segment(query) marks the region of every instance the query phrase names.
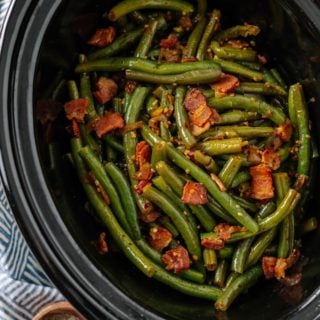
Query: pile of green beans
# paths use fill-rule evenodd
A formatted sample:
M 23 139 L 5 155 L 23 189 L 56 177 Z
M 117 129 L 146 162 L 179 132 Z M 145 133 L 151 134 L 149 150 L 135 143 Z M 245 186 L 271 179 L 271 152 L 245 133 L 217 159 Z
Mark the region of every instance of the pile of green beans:
M 221 11 L 209 6 L 205 0 L 199 0 L 197 9 L 190 1 L 170 0 L 123 0 L 103 15 L 116 30 L 116 39 L 104 48 L 88 50 L 75 68 L 75 80 L 68 81 L 69 96 L 66 101 L 82 98 L 90 99 L 84 123 L 79 123 L 80 135 L 72 137 L 69 158 L 76 171 L 90 203 L 107 232 L 107 242 L 114 242 L 127 258 L 143 273 L 185 294 L 213 301 L 217 310 L 226 311 L 235 299 L 263 277 L 262 258 L 272 252 L 276 258 L 288 259 L 301 235 L 314 230 L 317 224 L 313 216 L 296 219 L 300 201 L 300 194 L 308 194 L 312 149 L 307 103 L 300 83 L 287 85 L 274 65 L 264 64 L 261 54 L 254 44 L 261 28 L 248 24 L 225 28 L 221 25 Z M 271 148 L 279 159 L 279 164 L 271 174 L 274 192 L 274 198 L 262 199 L 253 196 L 251 168 L 263 162 L 262 154 Z M 184 103 L 191 89 L 198 90 L 207 103 L 207 107 L 218 115 L 199 135 L 192 129 L 196 126 Z M 90 125 L 100 119 L 107 112 L 119 112 L 126 123 L 124 130 L 112 130 L 99 139 Z M 167 269 L 161 257 L 169 249 L 175 250 L 180 244 L 188 251 L 191 267 L 175 273 Z M 152 175 L 139 192 L 138 170 L 136 155 L 137 145 L 142 142 L 147 143 L 151 152 L 149 161 Z M 101 76 L 117 79 L 118 91 L 112 100 L 101 106 L 95 99 L 95 81 Z M 182 200 L 187 182 L 201 183 L 207 193 L 207 203 L 193 204 Z M 157 251 L 149 241 L 149 229 L 163 227 L 172 234 L 172 240 L 162 252 Z M 225 75 L 236 77 L 239 85 L 220 92 L 217 86 Z M 164 61 L 160 54 L 164 50 L 180 55 L 180 62 Z M 217 227 L 222 225 L 237 228 L 226 239 L 222 239 Z M 174 34 L 178 42 L 169 48 L 160 48 L 161 39 L 166 39 Z M 222 248 L 210 248 L 203 245 L 204 240 L 223 240 Z M 289 125 L 294 134 L 284 139 L 281 135 Z M 180 23 L 181 19 L 189 19 L 193 25 L 187 29 Z M 258 160 L 250 158 L 251 150 L 257 150 Z M 148 215 L 155 215 L 151 222 L 147 220 Z M 109 200 L 101 195 L 101 188 Z

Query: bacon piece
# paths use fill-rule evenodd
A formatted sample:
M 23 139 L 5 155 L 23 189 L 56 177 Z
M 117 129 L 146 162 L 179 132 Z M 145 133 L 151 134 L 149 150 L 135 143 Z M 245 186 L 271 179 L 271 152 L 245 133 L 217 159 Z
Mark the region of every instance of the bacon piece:
M 89 100 L 87 99 L 75 99 L 68 102 L 64 105 L 64 109 L 66 114 L 67 119 L 70 120 L 74 119 L 78 121 L 79 122 L 84 122 L 84 119 L 87 112 L 87 108 L 89 105 Z
M 138 184 L 134 187 L 135 192 L 139 194 L 142 194 L 143 192 L 144 187 L 149 183 L 149 180 L 139 180 Z
M 259 200 L 263 200 L 270 199 L 274 197 L 274 192 L 272 176 L 271 169 L 267 166 L 264 164 L 260 164 L 260 165 L 252 167 L 251 166 L 249 170 L 251 177 L 252 175 L 251 188 L 251 195 L 250 193 L 251 198 Z
M 96 132 L 97 136 L 100 138 L 107 133 L 116 129 L 121 129 L 123 128 L 125 124 L 124 120 L 122 116 L 119 112 L 107 112 L 104 116 L 93 123 L 93 128 Z
M 153 210 L 153 211 L 148 212 L 144 212 L 140 213 L 139 217 L 143 222 L 147 223 L 151 223 L 155 221 L 161 216 L 159 212 Z
M 195 62 L 199 61 L 198 58 L 194 57 L 186 57 L 184 58 L 183 58 L 181 62 L 183 63 L 190 62 Z
M 188 181 L 185 185 L 183 190 L 182 201 L 183 203 L 193 205 L 202 205 L 208 203 L 208 198 L 207 191 L 204 186 L 200 183 L 192 182 L 193 181 Z
M 229 47 L 240 49 L 250 48 L 248 47 L 250 47 L 249 43 L 242 40 L 234 39 L 230 39 L 230 41 L 229 39 L 225 45 Z
M 212 89 L 215 90 L 217 96 L 218 95 L 219 96 L 228 94 L 232 92 L 237 88 L 240 86 L 240 82 L 238 78 L 232 75 L 228 74 L 222 74 L 217 82 L 213 83 L 211 86 Z
M 178 37 L 176 35 L 172 34 L 170 34 L 167 39 L 162 39 L 160 42 L 160 47 L 166 49 L 174 49 L 178 43 Z
M 38 121 L 44 126 L 51 122 L 55 121 L 62 109 L 62 104 L 53 100 L 49 100 L 43 99 L 42 100 L 38 100 L 36 106 L 36 116 Z
M 160 51 L 158 60 L 160 61 L 164 60 L 171 63 L 179 63 L 181 60 L 181 50 L 175 49 L 171 49 L 161 48 Z
M 209 237 L 201 240 L 201 244 L 204 248 L 209 249 L 220 250 L 224 248 L 225 244 L 225 242 L 221 239 L 219 237 L 213 238 L 214 237 Z
M 80 138 L 80 131 L 78 122 L 74 119 L 72 119 L 72 128 L 73 136 L 76 138 Z
M 134 80 L 127 80 L 125 87 L 125 91 L 130 94 L 132 94 L 134 91 L 137 85 L 137 82 Z
M 134 179 L 141 181 L 147 181 L 147 182 L 151 179 L 153 174 L 152 172 L 150 163 L 144 163 L 141 167 L 140 165 L 139 171 L 135 174 Z
M 291 120 L 285 119 L 287 120 L 276 129 L 276 136 L 280 138 L 282 141 L 286 142 L 290 140 L 292 136 L 293 132 L 293 130 L 292 123 L 289 121 Z
M 243 228 L 239 226 L 229 225 L 226 223 L 219 223 L 214 229 L 214 230 L 218 235 L 221 240 L 225 242 L 229 240 L 230 239 L 232 234 L 236 232 L 240 232 L 243 231 Z
M 250 145 L 246 147 L 244 151 L 247 156 L 247 160 L 252 163 L 255 164 L 259 164 L 261 161 L 261 153 L 259 149 L 259 148 L 254 145 Z
M 158 251 L 159 252 L 160 252 L 169 245 L 173 238 L 171 233 L 166 229 L 162 227 L 155 227 L 150 229 L 149 235 L 149 239 L 148 240 L 152 247 Z
M 206 98 L 200 90 L 196 88 L 191 88 L 193 89 L 189 90 L 186 96 L 184 101 L 184 105 L 187 110 L 188 111 L 193 113 L 194 112 L 202 105 L 207 105 L 207 100 Z
M 280 166 L 281 162 L 281 160 L 279 156 L 273 149 L 269 148 L 266 148 L 261 154 L 261 163 L 266 165 L 273 170 L 277 170 Z
M 210 122 L 207 122 L 204 126 L 200 127 L 196 125 L 192 125 L 192 129 L 191 131 L 192 135 L 197 137 L 198 136 L 199 136 L 209 130 L 211 126 Z
M 184 30 L 189 31 L 192 29 L 193 25 L 192 21 L 189 15 L 182 15 L 180 19 L 179 20 L 179 24 Z
M 164 254 L 162 256 L 162 260 L 166 265 L 166 270 L 172 270 L 175 272 L 173 273 L 178 273 L 183 270 L 191 268 L 190 267 L 191 262 L 188 253 L 188 251 L 181 245 L 176 248 L 168 251 Z
M 206 104 L 202 104 L 194 111 L 189 113 L 189 118 L 192 124 L 198 126 L 198 127 L 202 127 L 207 123 L 209 122 L 212 117 L 213 113 L 212 109 L 207 106 Z
M 89 45 L 95 46 L 101 48 L 105 47 L 112 43 L 114 40 L 116 35 L 116 31 L 114 27 L 110 27 L 102 29 L 97 29 L 94 35 L 92 35 L 92 36 L 88 42 Z
M 103 232 L 101 233 L 100 233 L 97 244 L 97 247 L 100 254 L 106 254 L 108 251 L 108 246 L 106 240 L 106 234 L 107 233 Z
M 266 279 L 270 279 L 274 277 L 275 273 L 275 266 L 277 262 L 277 258 L 275 257 L 264 256 L 262 259 L 262 266 L 263 272 L 265 276 Z
M 138 167 L 139 168 L 144 164 L 150 161 L 151 155 L 151 148 L 146 141 L 141 141 L 136 145 L 135 156 L 135 160 L 136 164 Z
M 115 82 L 114 80 L 106 78 L 107 77 L 100 77 L 97 82 L 96 84 L 96 88 L 97 90 L 93 92 L 93 94 L 96 99 L 100 104 L 104 104 L 108 102 L 117 94 L 118 90 L 118 86 Z
M 260 54 L 259 53 L 257 57 L 259 62 L 259 63 L 263 65 L 267 64 L 268 60 L 267 60 L 266 56 Z

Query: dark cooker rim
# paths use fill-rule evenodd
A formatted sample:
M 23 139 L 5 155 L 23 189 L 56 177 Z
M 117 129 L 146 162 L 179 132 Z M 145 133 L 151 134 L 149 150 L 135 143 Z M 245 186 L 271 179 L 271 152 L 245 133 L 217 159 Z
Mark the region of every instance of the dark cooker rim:
M 64 225 L 48 189 L 41 167 L 35 140 L 33 120 L 33 95 L 32 88 L 37 59 L 42 37 L 46 29 L 62 0 L 49 1 L 17 0 L 10 6 L 10 16 L 6 19 L 2 36 L 2 41 L 0 65 L 0 137 L 0 172 L 9 201 L 20 229 L 34 254 L 49 277 L 59 290 L 82 312 L 90 319 L 130 319 L 162 319 L 139 305 L 129 298 L 108 280 L 92 263 L 84 254 Z M 295 308 L 282 319 L 316 319 L 319 313 L 319 301 L 320 289 L 317 289 L 300 305 Z M 312 6 L 317 9 L 312 0 L 293 0 L 297 5 L 308 14 L 309 19 L 320 31 L 320 22 L 317 18 L 320 14 L 320 10 L 309 10 Z M 43 213 L 49 211 L 52 219 L 48 221 Z M 96 288 L 102 288 L 103 283 L 103 293 Z

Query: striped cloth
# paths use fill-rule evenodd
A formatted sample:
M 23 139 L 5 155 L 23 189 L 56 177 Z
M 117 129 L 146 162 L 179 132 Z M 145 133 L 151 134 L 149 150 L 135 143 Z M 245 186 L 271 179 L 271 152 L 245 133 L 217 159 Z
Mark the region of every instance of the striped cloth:
M 51 303 L 64 300 L 64 298 L 52 285 L 29 249 L 14 219 L 5 194 L 2 182 L 0 177 L 0 320 L 30 320 L 43 307 Z M 8 9 L 11 0 L 0 0 L 0 27 Z

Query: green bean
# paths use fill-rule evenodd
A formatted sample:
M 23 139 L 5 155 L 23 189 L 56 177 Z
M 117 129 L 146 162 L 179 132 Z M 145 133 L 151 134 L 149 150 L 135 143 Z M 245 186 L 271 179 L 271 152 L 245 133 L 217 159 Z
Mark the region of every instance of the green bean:
M 143 273 L 149 277 L 154 276 L 155 270 L 152 264 L 140 251 L 121 227 L 104 201 L 100 197 L 97 192 L 87 181 L 87 173 L 83 162 L 79 155 L 79 152 L 82 147 L 79 139 L 72 139 L 71 142 L 72 155 L 79 178 L 91 204 L 102 221 L 107 228 L 111 236 L 122 251 L 132 263 L 138 267 Z
M 218 265 L 217 256 L 215 250 L 211 249 L 204 249 L 203 252 L 203 259 L 205 268 L 209 271 L 215 271 Z
M 263 274 L 261 266 L 255 266 L 244 273 L 235 279 L 231 283 L 222 294 L 218 299 L 215 304 L 216 309 L 222 311 L 226 311 L 234 300 L 242 293 L 251 287 Z
M 253 70 L 233 61 L 229 61 L 225 60 L 215 57 L 214 61 L 221 67 L 222 71 L 229 73 L 235 74 L 241 76 L 251 79 L 254 81 L 260 81 L 264 79 L 264 75 L 261 72 Z
M 215 227 L 216 223 L 214 219 L 210 214 L 205 207 L 201 206 L 191 205 L 189 205 L 190 208 L 199 221 L 202 227 L 207 231 L 211 231 Z
M 287 86 L 281 75 L 277 69 L 273 68 L 270 71 L 274 78 L 276 79 L 280 86 L 284 88 L 285 89 L 287 89 Z
M 279 84 L 272 74 L 268 69 L 264 68 L 263 67 L 264 80 L 266 83 L 270 83 L 272 84 L 277 85 Z
M 130 80 L 134 80 L 149 83 L 167 84 L 176 85 L 189 85 L 197 83 L 198 84 L 202 84 L 211 83 L 218 79 L 221 75 L 221 71 L 217 69 L 209 69 L 205 70 L 198 70 L 190 71 L 178 74 L 168 75 L 161 75 L 153 74 L 131 70 L 126 70 L 126 78 Z
M 249 68 L 250 69 L 257 71 L 261 71 L 262 69 L 262 67 L 260 63 L 258 62 L 242 61 L 238 61 L 238 63 L 244 66 Z
M 263 256 L 276 256 L 277 254 L 278 247 L 276 243 L 275 245 L 271 245 L 267 248 L 266 249 L 263 254 Z
M 162 161 L 166 161 L 167 157 L 166 143 L 160 143 L 158 144 L 157 144 L 152 148 L 151 165 L 154 170 L 156 170 L 156 166 L 158 162 Z
M 271 120 L 275 123 L 279 125 L 285 122 L 286 117 L 284 113 L 280 109 L 276 108 L 269 104 L 265 102 L 255 98 L 238 95 L 230 96 L 219 98 L 210 98 L 208 101 L 210 106 L 213 106 L 219 111 L 231 109 L 243 109 L 246 111 L 256 112 L 267 118 Z
M 228 261 L 224 259 L 219 262 L 219 263 L 216 270 L 215 271 L 214 279 L 213 283 L 217 286 L 221 288 L 224 288 L 225 286 L 226 277 L 228 270 Z
M 294 211 L 300 199 L 300 193 L 293 189 L 290 189 L 284 198 L 278 206 L 275 212 L 263 219 L 258 223 L 261 232 L 269 230 L 273 228 L 283 221 L 284 218 Z
M 200 244 L 196 233 L 190 225 L 184 216 L 180 211 L 165 194 L 148 185 L 144 188 L 143 193 L 144 197 L 153 203 L 169 216 L 173 222 L 183 238 L 190 253 L 194 260 L 200 259 L 201 253 Z
M 169 142 L 171 139 L 171 134 L 169 130 L 168 125 L 165 121 L 160 121 L 160 135 L 163 140 Z
M 259 222 L 270 215 L 271 214 L 276 210 L 276 204 L 272 201 L 270 201 L 264 205 L 256 215 L 255 218 L 256 221 Z
M 196 140 L 189 130 L 189 121 L 188 116 L 186 110 L 184 106 L 184 99 L 186 92 L 186 87 L 180 86 L 176 88 L 175 101 L 174 112 L 174 116 L 177 124 L 179 137 L 180 137 L 188 149 L 189 148 L 196 144 Z
M 274 228 L 264 233 L 259 236 L 251 248 L 248 258 L 246 262 L 246 268 L 248 268 L 258 263 L 266 249 L 267 249 L 276 236 L 278 229 L 277 227 Z
M 226 41 L 240 37 L 257 36 L 260 32 L 260 28 L 256 26 L 252 25 L 238 25 L 222 31 L 217 34 L 214 38 L 217 41 L 221 43 Z
M 245 93 L 250 93 L 266 95 L 275 95 L 286 96 L 287 94 L 286 90 L 284 89 L 280 86 L 269 82 L 263 83 L 242 82 L 241 82 L 240 86 L 235 90 L 237 91 L 235 92 L 244 94 Z
M 146 0 L 142 2 L 139 0 L 124 0 L 119 3 L 112 8 L 111 9 L 108 14 L 108 19 L 111 21 L 116 21 L 122 16 L 126 15 L 131 12 L 138 10 L 147 9 L 154 9 L 169 10 L 180 11 L 186 13 L 192 13 L 194 9 L 190 3 L 184 1 L 176 0 Z
M 122 143 L 112 135 L 108 134 L 103 136 L 104 140 L 107 144 L 107 145 L 111 147 L 117 151 L 123 154 L 124 150 Z
M 133 195 L 129 184 L 127 180 L 120 169 L 113 163 L 108 162 L 104 167 L 108 175 L 109 175 L 117 190 L 121 200 L 121 202 L 126 213 L 127 220 L 133 235 L 133 239 L 141 239 L 139 224 L 138 219 L 138 215 Z
M 243 141 L 242 138 L 230 138 L 232 139 L 214 140 L 210 140 L 203 142 L 199 143 L 198 146 L 200 150 L 211 156 L 221 155 L 228 154 L 241 153 L 244 146 L 248 145 L 248 141 Z
M 89 100 L 89 104 L 87 108 L 87 116 L 89 121 L 92 121 L 98 117 L 95 107 L 92 93 L 90 76 L 85 73 L 82 73 L 80 77 L 80 94 L 81 98 L 85 98 Z
M 200 42 L 197 52 L 196 57 L 199 61 L 204 60 L 208 47 L 210 40 L 215 33 L 218 29 L 220 22 L 221 16 L 221 12 L 218 10 L 214 10 L 211 14 L 210 19 L 205 29 Z
M 137 24 L 141 25 L 145 25 L 147 22 L 147 18 L 140 12 L 136 10 L 137 11 L 132 11 L 129 15 L 132 20 Z
M 157 30 L 163 25 L 163 21 L 162 24 L 160 21 L 161 17 L 164 21 L 164 23 L 166 23 L 162 15 L 157 19 L 151 19 L 145 27 L 143 36 L 141 38 L 134 55 L 137 58 L 141 58 L 146 59 L 148 55 L 148 50 L 149 52 L 153 40 Z
M 202 166 L 209 172 L 214 173 L 218 173 L 219 169 L 219 168 L 212 157 L 206 155 L 200 151 L 199 150 L 195 150 L 193 155 L 194 159 L 195 162 Z
M 280 228 L 279 236 L 278 255 L 279 258 L 287 258 L 291 252 L 293 248 L 294 244 L 294 213 L 292 212 L 282 221 Z M 287 173 L 280 172 L 273 174 L 273 178 L 276 190 L 277 198 L 278 205 L 283 199 L 289 190 L 290 188 L 290 182 L 289 177 Z
M 197 10 L 199 15 L 202 16 L 206 15 L 207 11 L 207 0 L 197 0 L 198 6 Z
M 121 35 L 117 38 L 116 37 L 115 41 L 108 46 L 104 48 L 95 51 L 89 55 L 88 56 L 88 60 L 91 61 L 116 55 L 121 52 L 125 50 L 131 46 L 138 41 L 141 37 L 144 31 L 144 27 L 139 27 L 139 28 L 128 32 Z
M 229 47 L 225 47 L 221 46 L 220 45 L 218 41 L 212 41 L 210 46 L 216 56 L 222 59 L 231 60 L 248 61 L 253 62 L 256 60 L 257 56 L 257 52 L 251 49 L 241 49 Z
M 125 121 L 127 125 L 131 124 L 136 122 L 142 109 L 144 105 L 144 102 L 149 93 L 149 89 L 145 87 L 139 87 L 135 89 L 135 90 L 126 107 Z M 137 184 L 137 180 L 134 179 L 136 173 L 136 169 L 134 161 L 135 152 L 137 141 L 136 132 L 129 132 L 124 135 L 123 143 L 124 147 L 124 152 L 127 165 L 128 169 L 128 172 L 133 190 Z M 134 193 L 135 198 L 138 206 L 141 212 L 149 212 L 153 209 L 149 202 L 145 200 L 142 196 L 135 192 Z
M 247 182 L 251 179 L 251 177 L 248 171 L 241 171 L 237 173 L 237 174 L 234 178 L 232 183 L 231 188 L 235 188 L 239 186 L 241 184 Z
M 300 83 L 291 86 L 289 90 L 289 105 L 288 105 L 290 117 L 293 124 L 297 128 L 300 145 L 298 155 L 298 164 L 297 171 L 298 175 L 300 175 L 308 177 L 310 172 L 311 152 L 311 137 L 309 127 L 309 117 L 307 107 L 304 96 L 303 89 Z
M 245 268 L 250 251 L 254 237 L 252 237 L 242 241 L 237 247 L 233 255 L 231 266 L 231 270 L 238 273 L 242 274 L 245 270 Z
M 233 257 L 234 249 L 233 247 L 229 245 L 225 245 L 223 249 L 218 250 L 218 257 L 221 259 L 229 259 Z
M 256 112 L 250 112 L 238 110 L 233 110 L 228 112 L 222 113 L 220 115 L 220 121 L 219 123 L 224 125 L 228 124 L 232 124 L 236 123 L 249 121 L 253 120 L 257 120 L 261 118 L 261 116 Z
M 173 238 L 177 238 L 175 237 L 179 236 L 179 232 L 167 216 L 160 216 L 157 221 L 172 234 Z
M 244 208 L 254 213 L 258 211 L 257 205 L 239 196 L 235 195 L 231 196 L 236 200 L 238 204 L 242 206 Z
M 112 106 L 114 111 L 117 112 L 118 112 L 123 115 L 124 113 L 123 107 L 124 107 L 123 103 L 123 99 L 117 97 L 112 99 Z M 101 117 L 103 115 L 104 111 L 104 109 L 101 113 Z
M 159 102 L 157 98 L 153 95 L 150 95 L 147 100 L 146 108 L 149 115 L 151 115 L 153 111 L 157 109 L 158 107 L 159 109 Z
M 233 156 L 226 162 L 224 166 L 221 170 L 219 174 L 219 177 L 227 189 L 231 186 L 234 179 L 236 175 L 240 169 L 242 165 L 242 161 L 241 157 Z
M 117 160 L 118 156 L 117 151 L 110 146 L 109 146 L 104 149 L 105 153 L 105 156 L 108 162 L 115 162 Z
M 226 283 L 224 289 L 228 288 L 234 280 L 238 278 L 241 275 L 235 272 L 231 272 L 228 277 L 227 276 Z
M 135 226 L 131 225 L 127 219 L 128 218 L 121 204 L 120 198 L 114 185 L 105 171 L 102 165 L 99 160 L 90 148 L 87 146 L 82 148 L 79 152 L 80 155 L 94 174 L 95 178 L 99 181 L 102 187 L 103 187 L 110 199 L 111 206 L 118 218 L 120 223 L 126 231 L 136 239 L 139 239 L 141 236 L 140 230 L 138 225 Z
M 207 18 L 206 20 L 205 16 L 200 16 L 199 20 L 193 30 L 188 39 L 186 47 L 183 51 L 183 55 L 182 59 L 190 58 L 196 56 L 196 53 L 207 23 Z
M 223 208 L 222 207 L 216 200 L 209 196 L 209 202 L 206 206 L 214 215 L 229 223 L 233 224 L 237 224 L 237 221 Z

